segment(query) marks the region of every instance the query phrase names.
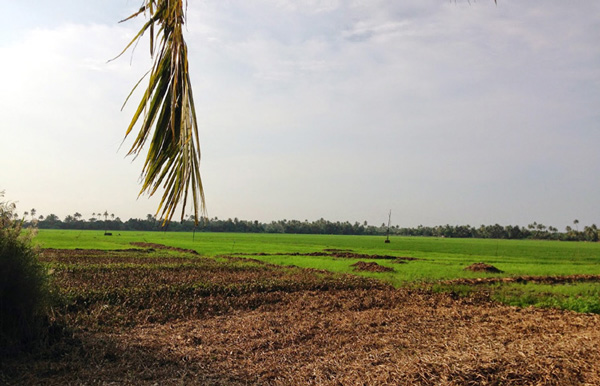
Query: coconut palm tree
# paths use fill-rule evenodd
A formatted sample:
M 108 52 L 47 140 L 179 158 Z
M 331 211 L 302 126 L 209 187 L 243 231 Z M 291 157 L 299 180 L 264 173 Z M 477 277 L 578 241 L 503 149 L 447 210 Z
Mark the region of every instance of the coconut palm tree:
M 146 157 L 141 176 L 142 184 L 140 195 L 144 193 L 152 195 L 160 188 L 164 189 L 157 212 L 165 223 L 171 220 L 178 205 L 182 204 L 181 217 L 182 221 L 190 194 L 193 204 L 195 219 L 200 218 L 199 213 L 205 214 L 205 202 L 199 167 L 200 163 L 200 154 L 197 121 L 187 59 L 187 47 L 183 37 L 183 25 L 185 21 L 185 9 L 187 5 L 183 0 L 144 0 L 141 8 L 123 22 L 144 14 L 148 20 L 119 56 L 137 43 L 144 33 L 149 32 L 151 56 L 155 59 L 152 68 L 133 88 L 132 93 L 147 75 L 149 82 L 124 137 L 129 136 L 139 121 L 141 126 L 127 155 L 139 155 L 147 141 L 150 140 Z

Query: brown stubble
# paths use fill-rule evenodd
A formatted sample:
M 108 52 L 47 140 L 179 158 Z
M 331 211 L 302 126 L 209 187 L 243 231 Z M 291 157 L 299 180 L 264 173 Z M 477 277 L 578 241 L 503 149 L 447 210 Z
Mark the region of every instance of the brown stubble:
M 74 328 L 74 338 L 55 345 L 54 354 L 12 365 L 9 383 L 60 384 L 121 384 L 292 385 L 589 385 L 600 384 L 600 316 L 547 309 L 522 309 L 500 305 L 481 295 L 458 299 L 446 294 L 433 293 L 423 290 L 395 289 L 370 280 L 290 267 L 280 267 L 234 259 L 229 263 L 201 257 L 164 255 L 170 259 L 182 258 L 187 265 L 158 268 L 146 260 L 159 257 L 138 252 L 139 264 L 132 264 L 133 256 L 122 256 L 130 266 L 112 269 L 108 266 L 119 261 L 119 256 L 105 251 L 106 268 L 84 280 L 79 276 L 84 270 L 56 269 L 60 286 L 80 295 L 81 303 L 65 308 L 65 317 Z M 88 264 L 101 262 L 87 255 Z M 52 258 L 56 262 L 62 258 L 55 254 Z

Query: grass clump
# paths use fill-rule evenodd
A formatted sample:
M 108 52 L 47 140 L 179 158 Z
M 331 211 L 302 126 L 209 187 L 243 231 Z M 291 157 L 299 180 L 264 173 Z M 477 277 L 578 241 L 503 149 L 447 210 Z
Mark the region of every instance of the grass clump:
M 521 307 L 525 307 L 532 306 L 544 308 L 554 308 L 586 313 L 591 313 L 600 314 L 600 283 L 595 282 L 593 283 L 576 283 L 556 284 L 552 285 L 548 284 L 511 284 L 499 286 L 493 289 L 492 295 L 492 299 L 505 304 Z
M 39 341 L 45 336 L 44 327 L 47 323 L 46 313 L 50 298 L 48 276 L 45 268 L 39 261 L 36 252 L 31 243 L 33 231 L 22 229 L 22 221 L 14 218 L 15 204 L 10 202 L 0 201 L 0 355 L 4 355 L 34 344 Z M 4 193 L 0 192 L 0 199 Z

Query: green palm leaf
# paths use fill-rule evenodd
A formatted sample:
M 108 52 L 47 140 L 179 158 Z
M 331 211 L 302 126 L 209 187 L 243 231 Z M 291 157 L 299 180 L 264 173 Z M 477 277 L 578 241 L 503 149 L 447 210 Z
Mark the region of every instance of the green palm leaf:
M 139 131 L 128 154 L 138 156 L 149 139 L 149 146 L 142 172 L 142 188 L 139 194 L 147 193 L 152 196 L 160 187 L 164 189 L 157 213 L 163 220 L 163 224 L 171 220 L 178 205 L 182 203 L 181 218 L 183 220 L 190 191 L 197 225 L 200 213 L 205 217 L 205 204 L 203 188 L 200 173 L 200 153 L 197 122 L 187 59 L 187 47 L 183 37 L 182 29 L 185 19 L 184 5 L 183 0 L 145 0 L 140 10 L 122 21 L 144 14 L 149 16 L 148 20 L 119 56 L 129 49 L 148 31 L 150 35 L 150 49 L 155 61 L 149 73 L 149 82 L 124 137 L 129 136 L 136 125 L 140 123 Z M 133 88 L 132 93 L 142 81 Z

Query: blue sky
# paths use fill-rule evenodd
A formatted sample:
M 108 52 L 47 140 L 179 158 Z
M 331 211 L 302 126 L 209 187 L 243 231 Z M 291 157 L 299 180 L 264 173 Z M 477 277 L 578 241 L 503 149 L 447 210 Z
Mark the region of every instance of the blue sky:
M 577 218 L 583 224 L 600 223 L 600 107 L 600 3 L 552 1 L 449 1 L 417 0 L 407 1 L 263 0 L 251 2 L 189 0 L 187 33 L 192 80 L 199 118 L 203 176 L 209 217 L 272 220 L 282 219 L 386 222 L 390 208 L 393 223 L 405 226 L 448 224 L 527 224 L 535 221 L 563 228 Z M 131 88 L 151 64 L 144 42 L 135 51 L 107 64 L 130 40 L 142 20 L 117 24 L 141 5 L 139 1 L 0 1 L 0 85 L 0 187 L 21 212 L 35 207 L 40 214 L 54 213 L 62 217 L 77 211 L 85 215 L 106 210 L 124 219 L 156 212 L 157 199 L 138 196 L 141 162 L 125 157 L 130 141 L 121 144 L 135 101 L 122 112 L 121 106 Z

